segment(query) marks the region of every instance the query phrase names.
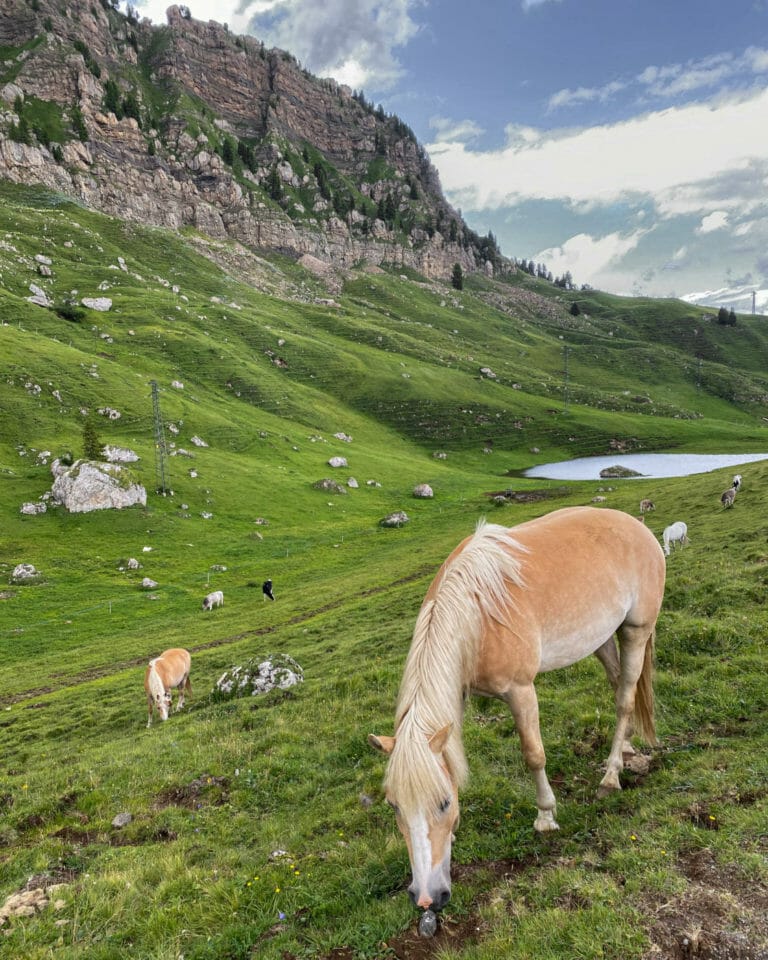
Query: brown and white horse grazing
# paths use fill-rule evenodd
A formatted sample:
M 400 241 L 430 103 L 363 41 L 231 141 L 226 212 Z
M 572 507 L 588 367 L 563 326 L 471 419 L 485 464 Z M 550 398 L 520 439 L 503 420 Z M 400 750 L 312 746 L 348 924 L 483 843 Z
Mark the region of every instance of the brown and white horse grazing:
M 450 898 L 450 866 L 453 832 L 459 820 L 458 790 L 468 775 L 461 730 L 465 694 L 475 692 L 505 700 L 514 715 L 524 757 L 535 781 L 538 813 L 533 828 L 541 832 L 557 829 L 554 794 L 547 778 L 534 681 L 537 674 L 572 664 L 594 653 L 604 666 L 615 695 L 617 722 L 605 774 L 598 790 L 599 797 L 620 789 L 619 776 L 634 721 L 638 734 L 656 744 L 652 679 L 655 626 L 664 591 L 665 561 L 660 545 L 645 526 L 627 513 L 605 508 L 575 507 L 559 510 L 511 529 L 480 521 L 475 532 L 451 553 L 433 580 L 419 612 L 400 687 L 395 720 L 395 737 L 369 735 L 370 744 L 389 755 L 384 789 L 407 845 L 412 869 L 411 898 L 418 907 L 440 910 Z
M 639 507 L 641 514 L 655 510 L 655 505 L 653 501 L 649 499 L 641 499 Z
M 162 721 L 167 721 L 172 701 L 171 689 L 178 688 L 177 712 L 183 708 L 185 692 L 191 696 L 192 692 L 189 677 L 191 666 L 191 657 L 187 650 L 180 648 L 173 648 L 163 652 L 160 656 L 150 661 L 146 670 L 144 683 L 148 704 L 148 728 L 152 723 L 153 709 L 157 710 Z

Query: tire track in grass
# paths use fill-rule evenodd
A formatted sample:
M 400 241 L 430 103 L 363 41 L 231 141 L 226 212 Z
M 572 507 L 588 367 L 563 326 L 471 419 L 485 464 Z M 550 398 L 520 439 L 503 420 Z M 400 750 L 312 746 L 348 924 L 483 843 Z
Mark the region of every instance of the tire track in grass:
M 61 690 L 75 687 L 140 666 L 147 664 L 146 656 L 113 663 L 107 666 L 93 668 L 74 675 L 61 682 L 33 688 L 0 697 L 0 708 L 6 708 L 32 698 L 47 695 Z M 192 654 L 202 651 L 232 644 L 247 638 L 267 636 L 283 628 L 307 622 L 315 617 L 339 608 L 350 602 L 348 597 L 335 600 L 309 611 L 301 613 L 279 623 L 247 630 L 234 635 L 209 641 L 189 648 Z M 434 576 L 435 570 L 434 564 L 420 568 L 416 571 L 389 584 L 373 587 L 357 594 L 355 599 L 377 595 L 408 584 L 428 576 Z

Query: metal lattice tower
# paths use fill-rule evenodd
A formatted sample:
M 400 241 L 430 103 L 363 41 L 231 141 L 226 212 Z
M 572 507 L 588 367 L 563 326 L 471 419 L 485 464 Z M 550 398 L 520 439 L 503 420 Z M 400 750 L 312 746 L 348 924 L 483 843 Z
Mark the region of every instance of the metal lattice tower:
M 163 422 L 160 410 L 158 386 L 157 381 L 151 381 L 152 392 L 154 427 L 156 482 L 156 491 L 165 496 L 169 491 L 166 481 L 166 468 L 167 450 Z

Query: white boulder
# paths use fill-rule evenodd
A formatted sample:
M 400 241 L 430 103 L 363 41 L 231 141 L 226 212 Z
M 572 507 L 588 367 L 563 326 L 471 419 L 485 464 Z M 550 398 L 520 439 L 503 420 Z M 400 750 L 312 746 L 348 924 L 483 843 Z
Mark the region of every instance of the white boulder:
M 92 461 L 80 460 L 68 467 L 62 466 L 59 460 L 54 460 L 51 469 L 55 478 L 52 488 L 53 498 L 70 512 L 77 513 L 105 509 L 120 509 L 138 504 L 146 506 L 147 496 L 145 488 L 133 480 L 127 472 L 119 465 Z

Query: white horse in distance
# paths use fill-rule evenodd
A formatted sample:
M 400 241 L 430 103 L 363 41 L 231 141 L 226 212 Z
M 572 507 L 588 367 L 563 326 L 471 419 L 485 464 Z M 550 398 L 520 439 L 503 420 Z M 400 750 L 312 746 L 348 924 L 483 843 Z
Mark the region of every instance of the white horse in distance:
M 676 546 L 678 543 L 683 546 L 690 542 L 687 533 L 687 523 L 678 521 L 664 528 L 663 535 L 663 543 L 664 553 L 669 557 L 671 550 L 671 546 Z

